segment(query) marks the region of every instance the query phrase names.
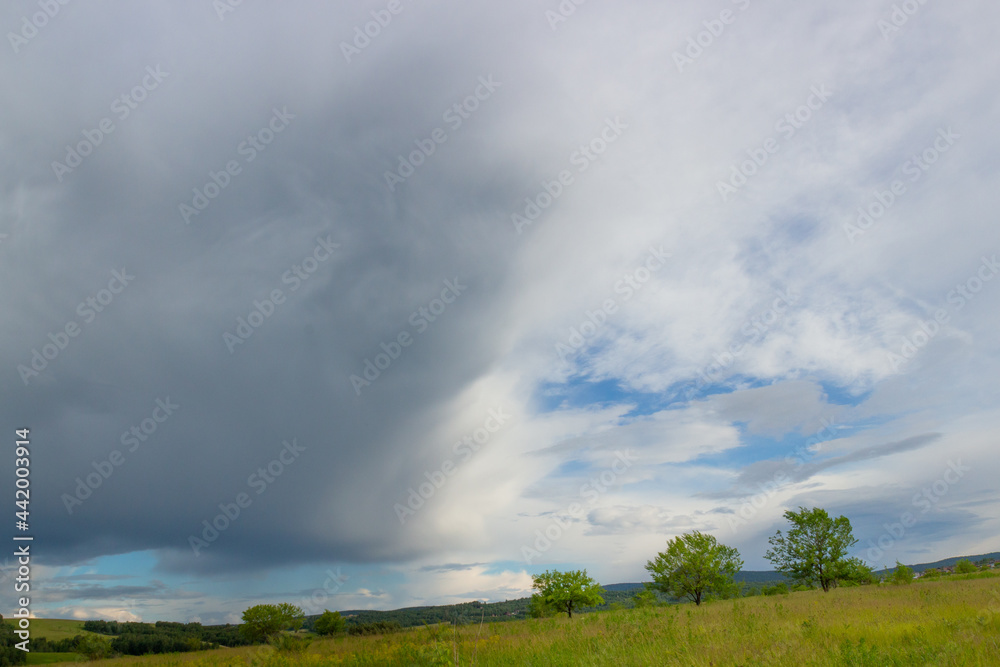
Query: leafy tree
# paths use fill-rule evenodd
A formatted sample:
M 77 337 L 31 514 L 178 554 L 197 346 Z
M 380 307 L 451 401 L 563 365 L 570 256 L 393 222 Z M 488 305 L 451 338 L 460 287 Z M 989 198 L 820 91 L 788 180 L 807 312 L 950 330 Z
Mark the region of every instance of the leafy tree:
M 955 565 L 955 573 L 961 574 L 965 574 L 977 572 L 978 568 L 970 561 L 967 559 L 960 559 Z
M 535 593 L 531 597 L 528 612 L 532 618 L 547 618 L 555 615 L 557 611 L 553 606 L 547 603 L 543 595 Z
M 652 586 L 647 582 L 643 589 L 634 594 L 633 599 L 636 608 L 641 608 L 657 606 L 660 603 Z
M 736 589 L 732 579 L 743 566 L 737 549 L 719 544 L 714 536 L 695 531 L 670 540 L 665 551 L 658 554 L 655 560 L 648 561 L 646 568 L 653 576 L 653 585 L 658 589 L 677 598 L 687 597 L 698 606 L 706 595 L 714 593 L 724 597 L 732 595 Z
M 398 632 L 402 630 L 401 624 L 396 621 L 376 621 L 376 622 L 361 624 L 355 624 L 348 627 L 348 634 L 353 635 L 369 635 L 386 634 Z
M 843 516 L 831 518 L 825 509 L 800 507 L 798 512 L 787 510 L 783 516 L 793 525 L 786 537 L 780 530 L 768 540 L 771 546 L 764 557 L 774 564 L 777 571 L 796 581 L 804 583 L 818 583 L 826 593 L 841 580 L 850 578 L 853 567 L 851 561 L 845 557 L 848 549 L 856 543 L 849 520 Z
M 339 612 L 332 612 L 326 609 L 323 614 L 315 621 L 314 628 L 316 633 L 322 635 L 332 635 L 344 631 L 346 627 L 346 621 Z
M 864 563 L 860 558 L 853 557 L 847 559 L 845 563 L 843 581 L 845 585 L 855 586 L 858 585 L 868 585 L 877 583 L 879 579 L 874 573 L 873 568 Z
M 75 651 L 84 655 L 91 660 L 96 660 L 109 657 L 112 651 L 110 642 L 94 635 L 81 636 L 76 646 Z
M 0 615 L 0 666 L 15 665 L 21 665 L 26 664 L 26 659 L 27 653 L 16 648 L 16 644 L 19 640 L 13 627 L 4 621 L 2 615 Z
M 771 596 L 781 594 L 786 594 L 791 593 L 786 582 L 781 582 L 770 586 L 764 586 L 762 589 L 762 594 L 766 596 Z
M 295 630 L 302 626 L 304 619 L 304 612 L 298 607 L 285 602 L 278 605 L 263 604 L 248 608 L 242 615 L 243 623 L 240 628 L 241 633 L 251 641 L 268 641 L 274 638 L 285 629 Z
M 897 560 L 895 569 L 889 577 L 889 581 L 894 584 L 910 584 L 914 579 L 914 574 L 913 570 L 904 564 Z
M 603 591 L 599 584 L 587 575 L 586 570 L 580 571 L 561 572 L 555 570 L 532 576 L 533 588 L 538 590 L 545 604 L 553 607 L 560 612 L 565 611 L 571 619 L 574 608 L 600 605 L 605 602 L 601 595 Z

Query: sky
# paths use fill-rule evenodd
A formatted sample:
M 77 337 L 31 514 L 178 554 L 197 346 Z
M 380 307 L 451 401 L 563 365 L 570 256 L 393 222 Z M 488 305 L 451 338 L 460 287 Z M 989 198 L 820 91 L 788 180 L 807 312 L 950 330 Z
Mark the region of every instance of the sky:
M 560 0 L 504 3 L 385 0 L 364 3 L 192 1 L 70 3 L 18 0 L 2 7 L 0 144 L 0 422 L 8 445 L 0 473 L 6 498 L 15 491 L 15 429 L 30 428 L 30 530 L 4 533 L 31 536 L 31 610 L 37 617 L 233 622 L 253 604 L 291 602 L 312 614 L 530 596 L 532 573 L 582 568 L 602 583 L 648 581 L 645 564 L 674 537 L 697 529 L 739 549 L 747 569 L 771 569 L 764 555 L 787 510 L 816 506 L 849 518 L 859 541 L 850 553 L 877 567 L 1000 550 L 997 381 L 1000 364 L 1000 128 L 999 8 L 985 1 L 804 3 Z M 4 556 L 0 610 L 15 609 L 14 558 Z

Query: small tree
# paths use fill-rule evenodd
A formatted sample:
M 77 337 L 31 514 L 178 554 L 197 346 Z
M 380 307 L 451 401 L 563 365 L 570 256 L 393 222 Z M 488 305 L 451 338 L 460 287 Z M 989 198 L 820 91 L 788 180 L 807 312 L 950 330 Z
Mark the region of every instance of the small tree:
M 646 568 L 653 576 L 653 585 L 659 590 L 678 598 L 687 597 L 698 606 L 705 596 L 714 593 L 720 596 L 730 596 L 736 591 L 732 580 L 742 567 L 743 563 L 739 556 L 738 550 L 718 543 L 715 537 L 695 531 L 670 540 L 666 551 L 659 553 L 655 559 L 647 562 Z
M 601 594 L 603 590 L 597 582 L 588 576 L 586 570 L 580 571 L 561 572 L 555 570 L 532 576 L 533 588 L 538 590 L 544 604 L 552 607 L 561 612 L 565 611 L 570 619 L 574 608 L 594 606 L 603 604 L 604 600 Z
M 786 537 L 780 530 L 768 540 L 771 546 L 764 557 L 775 565 L 777 571 L 796 581 L 804 583 L 818 583 L 826 593 L 842 579 L 846 579 L 851 573 L 851 563 L 846 557 L 847 549 L 856 543 L 849 520 L 842 515 L 833 520 L 825 510 L 818 508 L 807 509 L 801 506 L 798 512 L 787 510 L 783 516 L 793 525 Z
M 868 585 L 877 583 L 879 579 L 874 573 L 873 568 L 864 563 L 860 558 L 853 557 L 846 559 L 843 571 L 843 581 L 845 585 Z
M 897 560 L 895 569 L 890 576 L 889 580 L 891 583 L 899 585 L 912 583 L 914 579 L 914 574 L 913 570 L 904 564 Z
M 322 635 L 332 635 L 344 631 L 346 627 L 346 621 L 339 612 L 332 612 L 326 609 L 323 614 L 315 621 L 314 625 L 315 633 Z
M 96 635 L 86 635 L 81 637 L 76 646 L 75 651 L 85 656 L 90 660 L 97 660 L 109 657 L 111 654 L 111 646 L 110 642 Z
M 531 596 L 528 612 L 532 618 L 545 618 L 553 616 L 557 613 L 556 609 L 551 605 L 547 603 L 543 595 L 536 593 Z
M 960 574 L 967 574 L 977 572 L 978 568 L 968 559 L 960 559 L 955 565 L 955 573 Z
M 284 630 L 297 630 L 302 624 L 304 620 L 304 612 L 298 607 L 285 602 L 278 605 L 262 604 L 247 609 L 242 616 L 243 623 L 240 627 L 240 632 L 251 642 L 272 640 Z
M 658 605 L 659 601 L 653 586 L 647 582 L 642 590 L 637 592 L 633 596 L 634 603 L 637 608 L 653 607 Z

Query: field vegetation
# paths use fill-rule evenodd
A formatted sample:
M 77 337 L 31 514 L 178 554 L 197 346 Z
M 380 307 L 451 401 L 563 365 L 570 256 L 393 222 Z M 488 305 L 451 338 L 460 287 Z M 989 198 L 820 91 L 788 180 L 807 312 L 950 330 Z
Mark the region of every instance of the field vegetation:
M 889 583 L 835 588 L 825 593 L 819 589 L 775 595 L 708 601 L 701 604 L 656 605 L 549 618 L 453 626 L 442 625 L 372 636 L 342 634 L 332 638 L 317 638 L 302 651 L 277 651 L 271 645 L 98 661 L 90 665 L 116 667 L 142 665 L 198 667 L 258 665 L 262 667 L 340 665 L 356 666 L 409 665 L 825 665 L 874 667 L 928 665 L 1000 665 L 1000 576 L 993 572 L 978 572 L 898 585 Z

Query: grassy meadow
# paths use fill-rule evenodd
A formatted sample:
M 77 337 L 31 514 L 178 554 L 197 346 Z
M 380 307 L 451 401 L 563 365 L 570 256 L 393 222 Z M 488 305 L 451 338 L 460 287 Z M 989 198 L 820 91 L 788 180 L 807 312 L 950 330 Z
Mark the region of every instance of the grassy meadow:
M 64 619 L 31 619 L 31 631 L 33 636 L 40 637 L 44 637 L 52 641 L 58 641 L 64 639 L 71 638 L 77 635 L 87 635 L 94 634 L 83 629 L 84 621 Z M 8 624 L 14 625 L 12 619 L 5 619 Z
M 710 602 L 698 607 L 688 604 L 581 614 L 570 620 L 564 617 L 457 627 L 440 626 L 371 637 L 344 636 L 314 641 L 304 654 L 277 654 L 269 646 L 98 661 L 90 664 L 123 667 L 134 665 L 222 666 L 417 665 L 718 665 L 837 665 L 867 667 L 930 665 L 1000 666 L 1000 577 L 988 574 L 950 577 L 900 586 L 888 585 L 844 588 Z

